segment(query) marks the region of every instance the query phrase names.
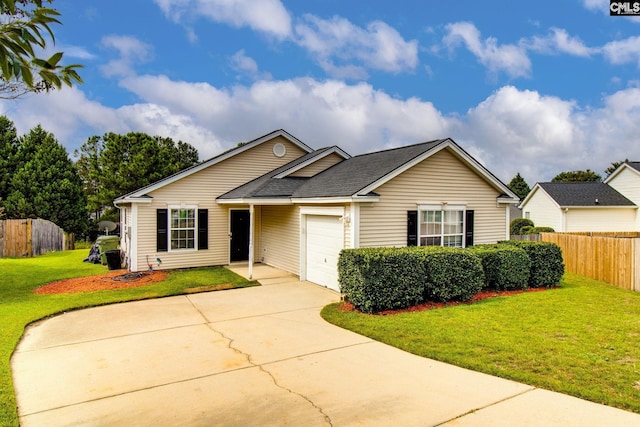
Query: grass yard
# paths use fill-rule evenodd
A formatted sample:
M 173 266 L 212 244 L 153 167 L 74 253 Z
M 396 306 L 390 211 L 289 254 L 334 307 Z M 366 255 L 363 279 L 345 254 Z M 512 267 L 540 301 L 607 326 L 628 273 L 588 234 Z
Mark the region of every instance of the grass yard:
M 486 299 L 470 305 L 461 305 L 420 312 L 395 314 L 386 316 L 370 315 L 340 310 L 340 303 L 325 307 L 321 315 L 329 322 L 415 354 L 539 387 L 640 413 L 640 293 L 622 290 L 598 281 L 567 273 L 559 289 Z
M 68 310 L 111 303 L 182 294 L 200 289 L 211 290 L 211 285 L 222 284 L 229 284 L 233 287 L 243 287 L 256 285 L 256 281 L 249 281 L 224 268 L 218 267 L 171 271 L 165 281 L 142 287 L 87 293 L 49 295 L 37 295 L 33 293 L 34 289 L 46 283 L 62 279 L 102 274 L 107 272 L 107 267 L 82 262 L 88 253 L 87 248 L 73 251 L 51 253 L 31 259 L 0 259 L 0 341 L 0 426 L 18 426 L 10 363 L 10 357 L 20 338 L 26 325 L 39 319 Z

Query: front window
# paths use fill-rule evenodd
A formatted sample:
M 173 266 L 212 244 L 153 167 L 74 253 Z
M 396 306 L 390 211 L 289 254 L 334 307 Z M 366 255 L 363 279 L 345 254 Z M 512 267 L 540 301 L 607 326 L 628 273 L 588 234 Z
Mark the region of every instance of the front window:
M 178 209 L 171 209 L 170 226 L 170 244 L 171 250 L 191 249 L 195 249 L 196 223 L 196 209 L 192 208 L 182 208 Z
M 434 246 L 463 247 L 464 223 L 464 210 L 455 208 L 443 210 L 434 208 L 420 211 L 419 242 L 420 246 Z

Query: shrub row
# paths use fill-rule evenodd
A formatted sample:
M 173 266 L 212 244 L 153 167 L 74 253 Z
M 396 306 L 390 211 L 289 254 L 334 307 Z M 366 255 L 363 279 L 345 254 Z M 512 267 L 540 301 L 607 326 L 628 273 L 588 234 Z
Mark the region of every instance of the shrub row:
M 341 252 L 338 263 L 339 280 L 341 291 L 358 310 L 367 313 L 375 313 L 380 311 L 405 308 L 427 301 L 445 302 L 455 300 L 469 300 L 484 288 L 501 290 L 524 289 L 528 287 L 551 287 L 558 284 L 564 272 L 561 251 L 557 245 L 544 242 L 526 242 L 506 241 L 496 245 L 481 245 L 466 249 L 431 247 L 345 249 Z

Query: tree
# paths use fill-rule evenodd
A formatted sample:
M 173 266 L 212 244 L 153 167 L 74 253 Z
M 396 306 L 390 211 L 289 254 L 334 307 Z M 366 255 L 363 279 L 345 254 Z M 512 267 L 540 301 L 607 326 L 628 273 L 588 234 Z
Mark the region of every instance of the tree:
M 20 145 L 17 155 L 20 162 L 11 180 L 11 191 L 4 204 L 8 218 L 42 218 L 53 222 L 66 231 L 81 235 L 86 231 L 88 216 L 86 210 L 86 199 L 83 192 L 81 180 L 73 163 L 69 157 L 64 147 L 59 144 L 52 134 L 48 133 L 38 125 L 20 140 Z
M 176 143 L 170 138 L 154 137 L 138 132 L 131 132 L 125 135 L 108 133 L 101 137 L 93 135 L 75 154 L 79 157 L 76 163 L 87 197 L 89 211 L 95 213 L 96 220 L 102 216 L 113 219 L 116 212 L 112 204 L 114 199 L 192 166 L 198 162 L 198 151 L 188 143 L 180 141 Z
M 623 161 L 613 162 L 611 164 L 605 171 L 605 173 L 607 176 L 611 174 L 621 165 L 629 161 L 628 158 Z
M 518 172 L 512 179 L 508 185 L 509 190 L 510 189 L 522 200 L 527 196 L 530 191 L 530 187 L 524 179 Z
M 17 154 L 19 143 L 14 123 L 5 116 L 0 116 L 0 199 L 6 199 L 10 191 L 10 185 L 11 179 L 16 170 Z
M 3 18 L 0 25 L 0 98 L 13 99 L 30 92 L 39 92 L 60 89 L 63 83 L 70 87 L 75 83 L 83 83 L 76 70 L 83 67 L 78 64 L 62 65 L 63 52 L 56 52 L 48 58 L 38 57 L 39 52 L 44 51 L 49 45 L 48 39 L 55 45 L 55 38 L 51 28 L 51 24 L 61 24 L 58 18 L 61 14 L 52 8 L 42 6 L 46 3 L 50 4 L 54 0 L 0 0 L 0 10 Z
M 586 170 L 581 170 L 575 171 L 563 172 L 555 176 L 552 180 L 552 182 L 602 182 L 602 176 L 588 169 Z

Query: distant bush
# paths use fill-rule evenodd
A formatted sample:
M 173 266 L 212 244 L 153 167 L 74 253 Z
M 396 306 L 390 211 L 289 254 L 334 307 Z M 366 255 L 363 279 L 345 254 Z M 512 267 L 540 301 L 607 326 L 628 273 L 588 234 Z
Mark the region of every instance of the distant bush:
M 524 233 L 525 234 L 537 234 L 543 232 L 555 232 L 555 230 L 551 227 L 542 226 L 538 227 L 532 227 L 529 231 Z
M 521 248 L 509 245 L 478 245 L 470 248 L 481 260 L 484 273 L 484 287 L 488 289 L 503 290 L 527 289 L 530 274 L 531 262 L 526 252 Z
M 529 280 L 529 287 L 533 288 L 548 287 L 556 286 L 561 280 L 564 273 L 564 267 L 561 249 L 556 244 L 548 242 L 518 241 L 509 240 L 500 243 L 511 245 L 522 248 L 527 254 L 531 262 L 531 266 Z
M 535 228 L 535 227 L 528 225 L 521 227 L 519 232 L 518 235 L 522 235 L 531 234 L 531 230 L 534 230 Z
M 513 235 L 519 235 L 523 234 L 521 231 L 522 227 L 529 226 L 533 227 L 534 225 L 533 221 L 527 218 L 516 218 L 511 221 L 510 226 L 510 234 Z

